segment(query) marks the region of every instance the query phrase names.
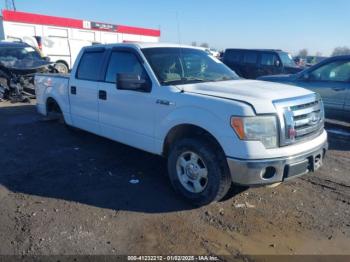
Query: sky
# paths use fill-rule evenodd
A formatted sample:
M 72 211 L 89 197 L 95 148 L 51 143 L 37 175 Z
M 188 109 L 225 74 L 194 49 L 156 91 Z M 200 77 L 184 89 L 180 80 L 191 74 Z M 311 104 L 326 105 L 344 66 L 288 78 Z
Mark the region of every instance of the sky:
M 161 29 L 161 42 L 173 42 L 185 44 L 190 44 L 195 41 L 199 44 L 204 42 L 217 49 L 234 48 L 276 48 L 285 50 L 295 54 L 302 48 L 307 48 L 310 54 L 320 52 L 324 55 L 329 55 L 336 46 L 350 46 L 350 0 L 215 0 L 113 0 L 14 0 L 18 11 L 29 12 L 109 23 Z M 5 8 L 5 0 L 1 0 L 0 4 L 1 8 Z

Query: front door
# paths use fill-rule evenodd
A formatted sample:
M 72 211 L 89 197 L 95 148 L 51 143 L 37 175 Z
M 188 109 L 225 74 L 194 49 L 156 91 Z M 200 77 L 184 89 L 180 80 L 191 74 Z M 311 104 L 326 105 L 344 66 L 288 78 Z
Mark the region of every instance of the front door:
M 98 99 L 99 111 L 99 119 L 101 131 L 104 136 L 131 146 L 151 152 L 155 151 L 154 131 L 156 111 L 156 100 L 153 95 L 152 90 L 148 92 L 137 90 L 124 90 L 118 89 L 116 82 L 117 74 L 135 74 L 149 79 L 138 54 L 130 48 L 120 48 L 111 51 L 104 81 L 99 84 L 99 93 L 104 95 Z
M 298 85 L 311 90 L 315 92 L 320 94 L 323 100 L 326 109 L 326 113 L 331 111 L 340 111 L 344 110 L 345 104 L 346 99 L 348 95 L 350 83 L 350 60 L 341 60 L 339 61 L 335 61 L 325 64 L 324 64 L 302 76 L 297 83 Z
M 265 52 L 260 54 L 260 59 L 259 66 L 258 77 L 262 76 L 271 75 L 276 75 L 281 73 L 282 69 L 282 64 L 277 55 L 277 54 L 269 52 Z

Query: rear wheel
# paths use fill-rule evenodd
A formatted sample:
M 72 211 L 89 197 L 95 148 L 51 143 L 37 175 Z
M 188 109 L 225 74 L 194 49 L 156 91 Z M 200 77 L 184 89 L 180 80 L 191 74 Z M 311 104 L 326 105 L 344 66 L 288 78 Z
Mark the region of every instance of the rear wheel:
M 199 206 L 205 205 L 220 200 L 225 196 L 229 189 L 231 184 L 231 178 L 226 164 L 224 160 L 225 159 L 221 152 L 218 152 L 212 144 L 204 140 L 190 138 L 188 139 L 183 139 L 176 142 L 176 145 L 171 148 L 168 160 L 168 171 L 171 182 L 176 191 L 183 196 L 193 204 Z

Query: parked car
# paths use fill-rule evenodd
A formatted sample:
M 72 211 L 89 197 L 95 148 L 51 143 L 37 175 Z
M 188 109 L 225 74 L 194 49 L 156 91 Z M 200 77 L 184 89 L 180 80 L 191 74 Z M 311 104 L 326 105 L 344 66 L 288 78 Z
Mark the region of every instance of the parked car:
M 0 41 L 0 100 L 9 100 L 13 102 L 24 102 L 29 101 L 30 98 L 34 98 L 34 77 L 35 73 L 51 72 L 55 72 L 55 70 L 49 61 L 41 56 L 41 55 L 36 49 L 25 43 L 19 42 L 10 42 Z
M 74 63 L 77 56 L 82 48 L 86 46 L 90 46 L 97 43 L 91 41 L 78 39 L 74 39 L 62 37 L 50 36 L 46 37 L 36 36 L 24 36 L 22 37 L 8 37 L 8 41 L 17 42 L 22 42 L 27 44 L 33 47 L 38 50 L 43 57 L 49 58 L 58 72 L 64 74 L 68 73 L 71 69 Z
M 294 57 L 294 60 L 297 65 L 304 68 L 306 67 L 310 67 L 323 61 L 323 60 L 327 59 L 327 57 L 317 56 L 311 56 L 303 57 L 298 56 Z
M 174 189 L 196 205 L 204 205 L 223 198 L 233 183 L 249 186 L 279 183 L 318 169 L 322 164 L 322 160 L 327 148 L 327 134 L 324 128 L 324 121 L 322 100 L 317 94 L 305 89 L 261 81 L 243 80 L 216 58 L 197 48 L 167 44 L 138 44 L 134 43 L 105 45 L 86 47 L 80 53 L 70 75 L 39 74 L 35 76 L 38 112 L 49 117 L 61 117 L 67 125 L 82 129 L 96 134 L 167 158 L 168 173 Z
M 322 62 L 307 69 L 297 74 L 285 75 L 267 76 L 259 78 L 261 80 L 282 83 L 289 84 L 309 89 L 320 94 L 324 102 L 326 115 L 333 118 L 334 117 L 342 119 L 350 118 L 348 115 L 350 111 L 350 55 L 344 56 L 332 57 L 322 61 Z
M 296 73 L 302 70 L 301 68 L 297 66 L 293 60 L 291 55 L 286 52 L 280 50 L 260 49 L 226 49 L 223 58 L 223 62 L 229 67 L 233 70 L 241 77 L 248 79 L 255 79 L 261 76 L 281 74 Z

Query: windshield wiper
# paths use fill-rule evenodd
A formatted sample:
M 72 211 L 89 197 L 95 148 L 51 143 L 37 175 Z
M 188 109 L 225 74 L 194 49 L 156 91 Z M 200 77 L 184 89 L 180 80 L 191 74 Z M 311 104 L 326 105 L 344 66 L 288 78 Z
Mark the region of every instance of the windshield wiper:
M 176 85 L 187 84 L 203 82 L 212 82 L 213 80 L 204 79 L 198 78 L 183 78 L 181 79 L 165 81 L 160 82 L 163 84 Z
M 221 78 L 215 79 L 215 82 L 223 81 L 236 80 L 234 78 L 230 77 L 223 77 Z

